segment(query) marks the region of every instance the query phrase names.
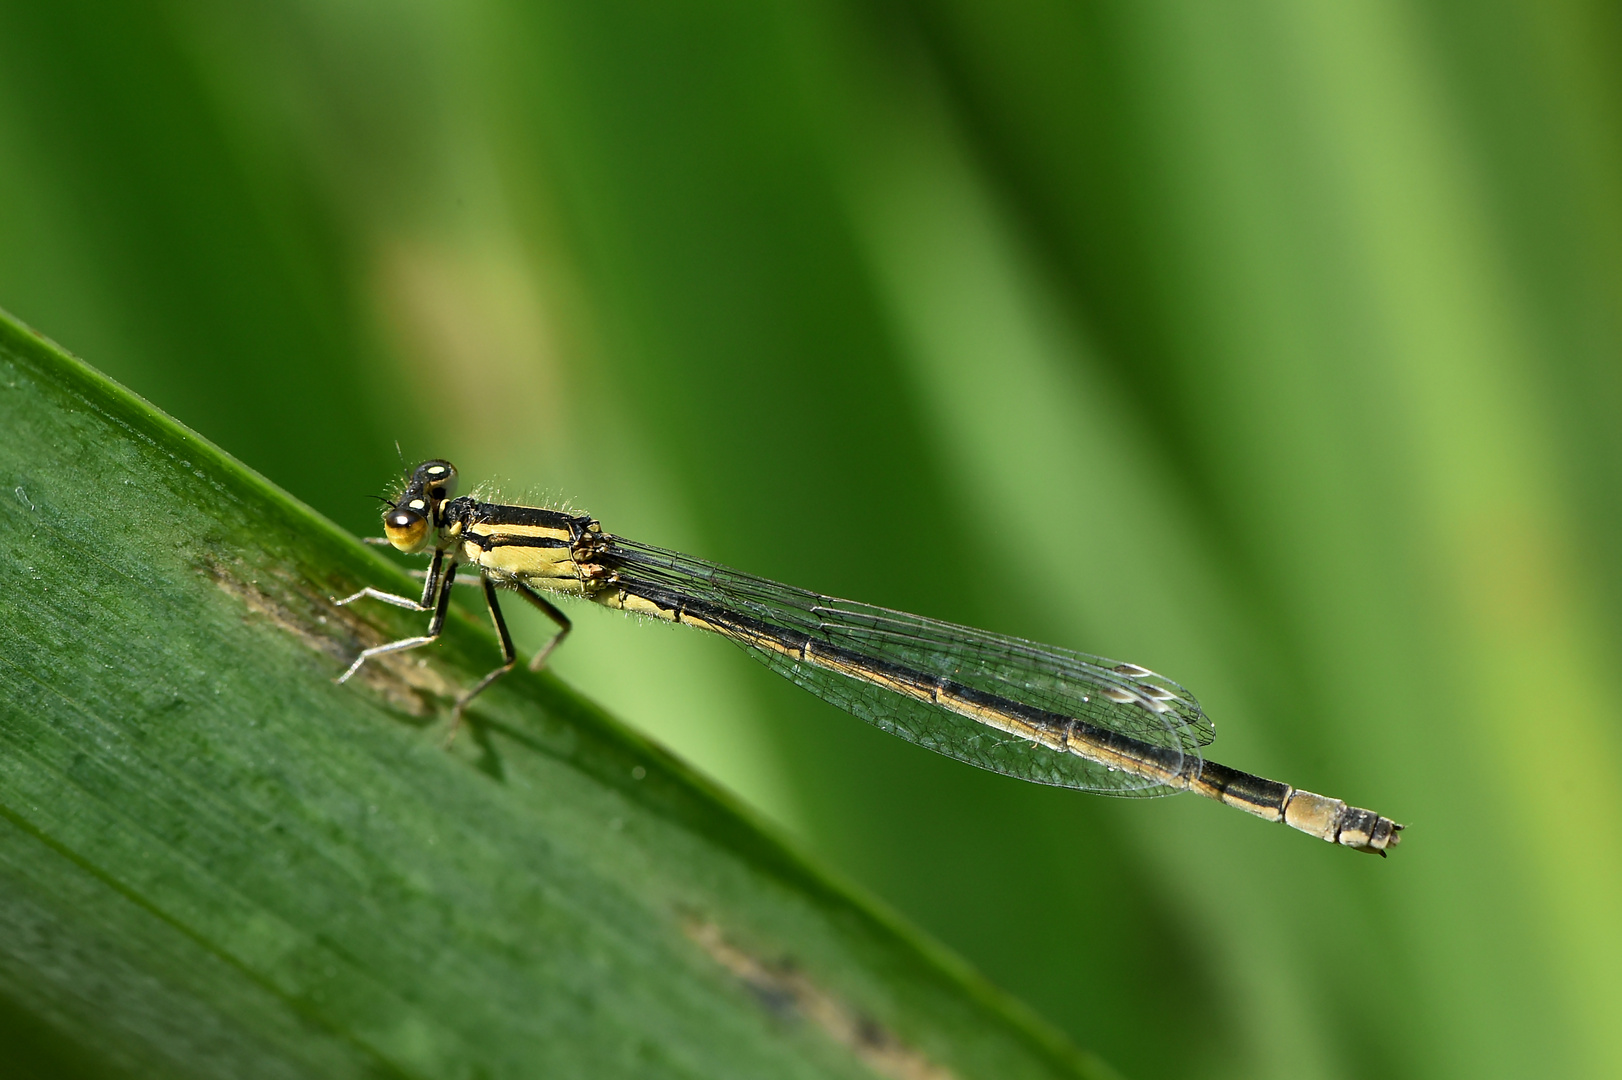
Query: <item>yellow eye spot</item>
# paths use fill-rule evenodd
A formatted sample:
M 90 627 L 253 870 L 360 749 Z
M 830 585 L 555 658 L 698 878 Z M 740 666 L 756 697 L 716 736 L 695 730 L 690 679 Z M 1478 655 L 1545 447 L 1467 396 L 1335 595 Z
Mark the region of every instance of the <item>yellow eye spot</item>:
M 421 511 L 426 509 L 426 503 L 420 499 L 413 499 L 408 505 L 412 510 Z

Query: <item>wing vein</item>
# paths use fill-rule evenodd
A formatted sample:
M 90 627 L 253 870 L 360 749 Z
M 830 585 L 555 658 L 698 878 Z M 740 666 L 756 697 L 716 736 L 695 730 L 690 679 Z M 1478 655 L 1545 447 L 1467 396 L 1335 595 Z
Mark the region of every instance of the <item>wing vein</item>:
M 1024 780 L 1122 795 L 1157 795 L 1176 790 L 1152 779 L 1065 751 L 1073 732 L 1120 736 L 1148 746 L 1162 771 L 1174 775 L 1196 774 L 1202 763 L 1200 749 L 1215 733 L 1194 697 L 1173 681 L 1134 665 L 795 588 L 672 551 L 613 536 L 599 556 L 621 589 L 709 623 L 768 667 L 829 702 L 889 732 L 964 762 Z

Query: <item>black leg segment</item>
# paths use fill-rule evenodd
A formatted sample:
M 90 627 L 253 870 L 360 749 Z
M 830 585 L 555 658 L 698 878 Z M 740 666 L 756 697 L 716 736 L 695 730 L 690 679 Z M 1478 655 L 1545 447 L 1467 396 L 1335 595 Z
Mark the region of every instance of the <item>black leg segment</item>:
M 548 616 L 558 628 L 557 632 L 530 661 L 529 668 L 533 671 L 541 671 L 553 650 L 566 638 L 572 629 L 572 623 L 562 611 L 531 588 L 519 581 L 513 584 L 521 596 Z

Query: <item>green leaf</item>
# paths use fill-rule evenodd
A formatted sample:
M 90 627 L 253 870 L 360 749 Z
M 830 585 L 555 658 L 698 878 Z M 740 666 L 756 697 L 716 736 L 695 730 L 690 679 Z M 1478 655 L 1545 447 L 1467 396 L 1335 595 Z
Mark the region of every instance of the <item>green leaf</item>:
M 460 613 L 440 646 L 370 663 L 350 685 L 332 681 L 361 647 L 420 631 L 423 617 L 376 604 L 337 608 L 330 599 L 366 584 L 413 592 L 405 573 L 201 438 L 7 318 L 0 321 L 0 1006 L 0 1054 L 8 1075 L 217 1077 L 784 1076 L 1099 1076 L 1106 1072 L 941 953 L 812 867 L 706 782 L 550 677 L 518 671 L 484 695 L 453 750 L 440 748 L 449 697 L 490 667 L 497 653 L 489 631 Z M 1054 934 L 1094 932 L 1043 910 Z

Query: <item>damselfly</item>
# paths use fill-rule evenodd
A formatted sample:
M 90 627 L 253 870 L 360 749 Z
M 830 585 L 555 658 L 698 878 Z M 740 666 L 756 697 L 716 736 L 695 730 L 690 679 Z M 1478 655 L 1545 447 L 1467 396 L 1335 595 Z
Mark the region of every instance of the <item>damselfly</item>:
M 1193 696 L 1174 682 L 1143 667 L 801 590 L 604 532 L 595 519 L 562 511 L 456 497 L 457 470 L 446 460 L 430 460 L 417 467 L 405 490 L 382 515 L 387 543 L 404 553 L 432 552 L 420 601 L 367 587 L 337 603 L 369 597 L 407 609 L 432 612 L 425 634 L 365 649 L 337 681 L 346 682 L 369 658 L 428 645 L 441 634 L 459 566 L 476 567 L 504 661 L 461 695 L 452 709 L 452 734 L 469 702 L 518 663 L 496 589 L 509 588 L 544 612 L 559 629 L 529 664 L 537 671 L 570 630 L 570 621 L 541 592 L 577 596 L 611 607 L 710 631 L 734 641 L 771 669 L 817 695 L 890 733 L 969 764 L 1034 782 L 1118 795 L 1151 796 L 1187 790 L 1353 849 L 1381 854 L 1400 841 L 1402 826 L 1374 812 L 1204 760 L 1201 749 L 1214 738 L 1214 727 Z

